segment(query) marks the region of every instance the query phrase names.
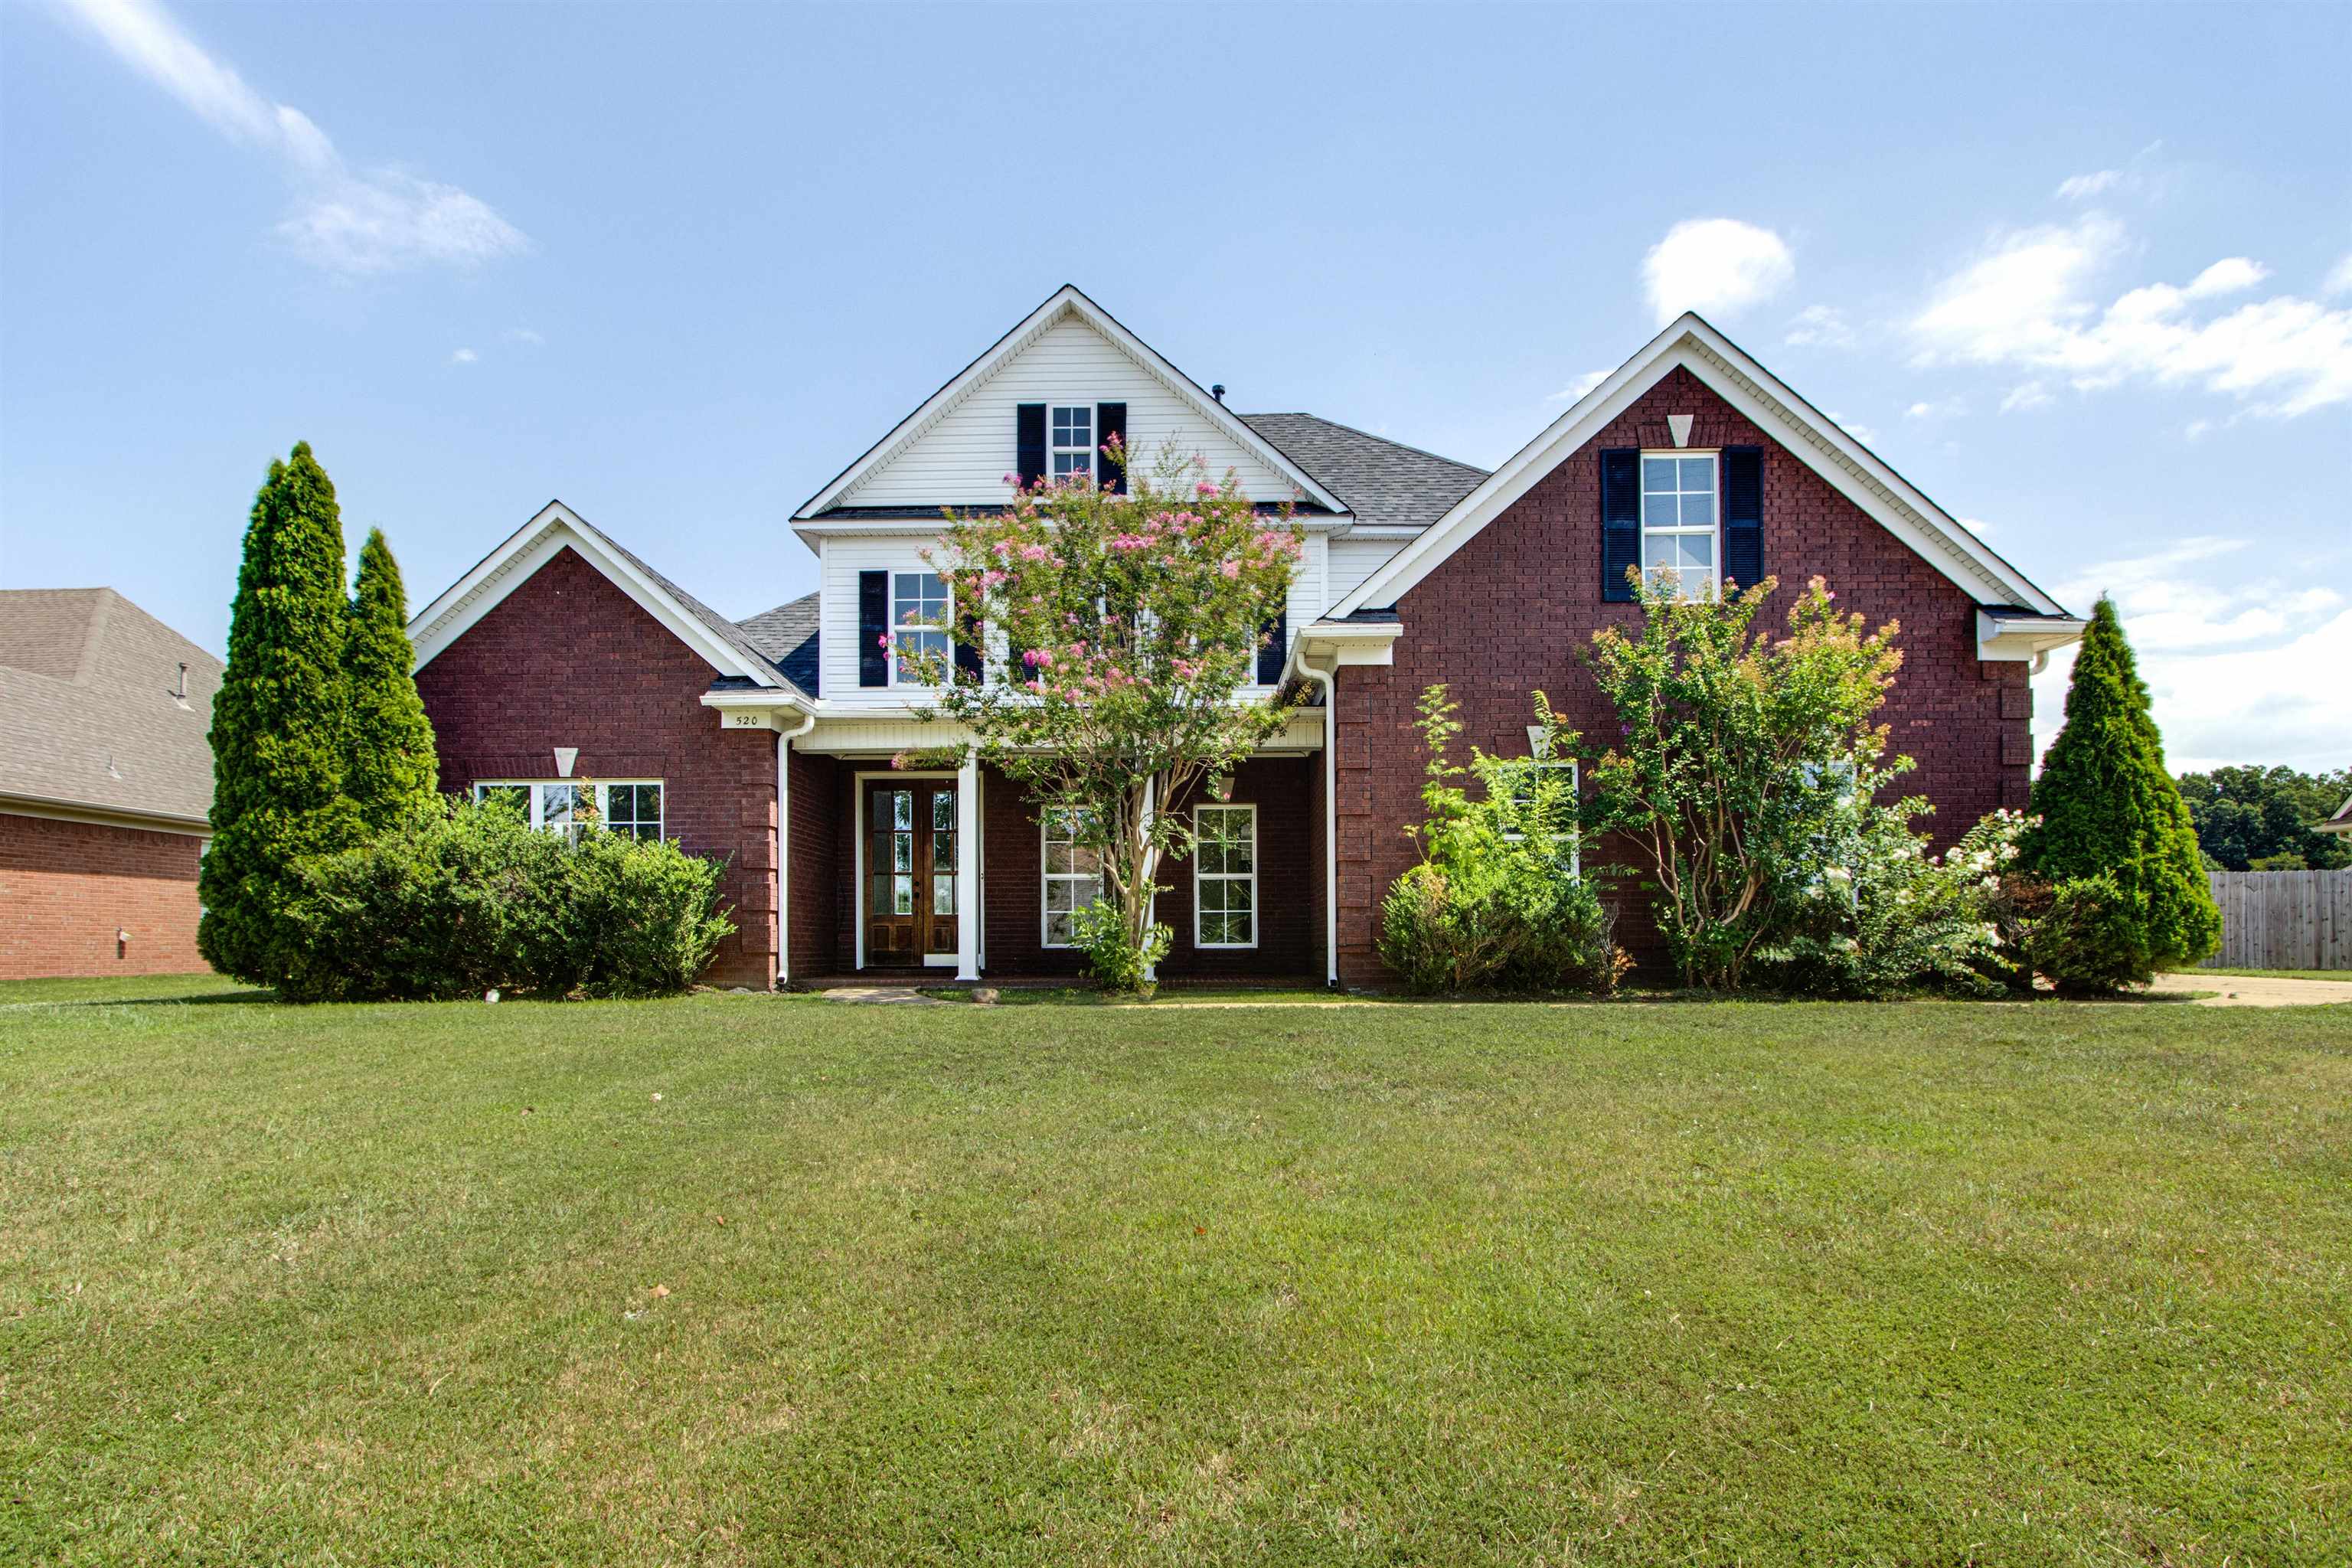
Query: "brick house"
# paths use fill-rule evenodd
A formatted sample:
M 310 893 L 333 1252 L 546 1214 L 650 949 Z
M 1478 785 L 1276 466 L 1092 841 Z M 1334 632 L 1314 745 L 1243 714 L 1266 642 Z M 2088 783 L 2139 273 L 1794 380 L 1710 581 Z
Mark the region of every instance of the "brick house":
M 0 591 L 0 978 L 190 973 L 206 968 L 195 947 L 198 863 L 208 837 L 213 761 L 206 732 L 223 664 L 109 588 Z
M 537 822 L 558 826 L 593 789 L 609 822 L 725 859 L 740 932 L 714 964 L 714 979 L 746 984 L 890 971 L 973 979 L 1077 973 L 1066 912 L 1093 895 L 1085 860 L 1003 776 L 971 763 L 937 773 L 893 770 L 892 756 L 949 741 L 888 645 L 936 637 L 950 611 L 920 553 L 939 535 L 941 510 L 1003 506 L 1008 479 L 1091 470 L 1110 434 L 1144 451 L 1172 440 L 1268 506 L 1290 503 L 1306 550 L 1283 616 L 1256 671 L 1260 694 L 1297 686 L 1309 702 L 1236 776 L 1228 800 L 1179 803 L 1223 848 L 1210 865 L 1168 865 L 1158 913 L 1176 932 L 1164 977 L 1274 977 L 1378 984 L 1378 905 L 1409 859 L 1423 759 L 1411 721 L 1422 689 L 1444 680 L 1463 706 L 1466 742 L 1524 755 L 1534 689 L 1597 740 L 1609 718 L 1575 655 L 1596 626 L 1635 621 L 1625 568 L 1674 566 L 1686 583 L 1826 577 L 1846 605 L 1902 622 L 1906 665 L 1885 714 L 1948 838 L 1990 808 L 2027 798 L 2031 668 L 2083 625 L 1926 496 L 1696 315 L 1677 320 L 1492 473 L 1305 414 L 1237 415 L 1072 287 L 1062 289 L 940 388 L 793 513 L 791 527 L 819 561 L 819 591 L 737 624 L 703 605 L 559 501 L 551 503 L 414 620 L 419 680 L 450 787 L 512 791 Z M 1623 930 L 1638 954 L 1653 942 L 1635 900 Z

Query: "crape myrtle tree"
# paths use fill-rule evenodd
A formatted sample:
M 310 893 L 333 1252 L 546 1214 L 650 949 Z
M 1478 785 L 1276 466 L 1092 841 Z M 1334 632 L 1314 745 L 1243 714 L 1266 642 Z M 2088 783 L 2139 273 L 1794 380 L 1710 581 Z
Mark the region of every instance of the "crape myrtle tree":
M 344 666 L 348 683 L 349 718 L 343 785 L 367 834 L 377 834 L 404 819 L 436 793 L 437 762 L 434 736 L 413 677 L 413 648 L 405 632 L 407 611 L 400 571 L 380 529 L 373 529 L 362 548 L 350 612 Z
M 278 984 L 301 962 L 299 936 L 283 916 L 301 858 L 344 849 L 361 837 L 360 816 L 343 789 L 349 714 L 344 667 L 350 614 L 343 586 L 344 548 L 335 489 L 307 443 L 297 443 L 286 461 L 273 461 L 252 508 L 229 632 L 226 668 L 215 703 L 210 737 L 215 763 L 211 840 L 200 870 L 199 950 L 215 970 L 251 984 Z
M 928 558 L 950 592 L 958 656 L 899 654 L 928 667 L 918 677 L 941 689 L 931 713 L 966 725 L 980 757 L 1024 785 L 1035 805 L 1070 823 L 1079 847 L 1100 857 L 1102 899 L 1073 923 L 1097 977 L 1112 989 L 1145 990 L 1171 932 L 1150 918 L 1160 861 L 1194 852 L 1186 805 L 1285 726 L 1293 705 L 1281 696 L 1248 697 L 1256 656 L 1285 601 L 1301 549 L 1287 512 L 1262 516 L 1232 473 L 1213 479 L 1202 458 L 1163 447 L 1153 463 L 1131 470 L 1117 440 L 1104 448 L 1105 472 L 1127 474 L 1109 489 L 1081 474 L 1021 488 L 999 514 L 956 514 Z
M 1770 577 L 1732 597 L 1681 596 L 1673 582 L 1634 582 L 1644 621 L 1636 636 L 1610 627 L 1594 632 L 1585 661 L 1618 718 L 1622 736 L 1592 764 L 1589 826 L 1622 833 L 1683 983 L 1716 988 L 1737 988 L 1751 958 L 1787 930 L 1791 911 L 1783 906 L 1809 891 L 1843 823 L 1912 763 L 1885 757 L 1888 730 L 1872 721 L 1902 664 L 1895 622 L 1866 631 L 1862 616 L 1839 613 L 1832 594 L 1817 576 L 1790 608 L 1786 637 L 1758 636 L 1753 622 L 1778 583 Z M 1926 803 L 1908 800 L 1886 810 L 1915 816 Z
M 2150 711 L 2149 696 L 2111 599 L 2102 596 L 2095 608 L 2072 671 L 2063 727 L 2046 752 L 2032 797 L 2038 822 L 2020 842 L 2023 866 L 2055 883 L 2108 876 L 2137 921 L 2149 968 L 2197 963 L 2219 947 L 2221 920 L 2210 890 L 2189 808 L 2164 763 L 2161 737 Z

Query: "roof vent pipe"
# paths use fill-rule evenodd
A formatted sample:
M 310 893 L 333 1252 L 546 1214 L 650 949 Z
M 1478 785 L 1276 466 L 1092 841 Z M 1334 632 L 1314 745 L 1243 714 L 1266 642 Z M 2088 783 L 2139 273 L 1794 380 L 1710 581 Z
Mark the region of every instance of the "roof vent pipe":
M 1222 406 L 1225 396 L 1226 389 L 1223 384 L 1213 384 L 1211 389 L 1213 396 Z
M 178 674 L 174 695 L 177 700 L 184 701 L 187 696 L 187 686 L 188 664 L 181 661 L 178 665 Z

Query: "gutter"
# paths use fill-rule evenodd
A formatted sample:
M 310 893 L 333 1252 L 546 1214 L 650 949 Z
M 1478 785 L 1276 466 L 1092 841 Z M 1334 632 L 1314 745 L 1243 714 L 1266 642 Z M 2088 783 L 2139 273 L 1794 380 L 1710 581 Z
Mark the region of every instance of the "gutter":
M 814 710 L 804 711 L 796 728 L 776 733 L 777 830 L 777 887 L 778 940 L 776 985 L 780 991 L 789 983 L 789 742 L 812 731 L 817 719 Z

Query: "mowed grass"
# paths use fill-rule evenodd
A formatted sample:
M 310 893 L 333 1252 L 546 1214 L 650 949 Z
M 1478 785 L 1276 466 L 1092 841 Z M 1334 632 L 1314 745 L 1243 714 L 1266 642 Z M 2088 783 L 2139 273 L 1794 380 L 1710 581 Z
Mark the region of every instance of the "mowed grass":
M 855 1007 L 807 999 L 703 995 L 669 1003 L 318 1008 L 88 1002 L 0 1011 L 0 1560 L 12 1563 L 2341 1563 L 2352 1555 L 2352 1007 L 1675 1005 L 1242 1009 Z

